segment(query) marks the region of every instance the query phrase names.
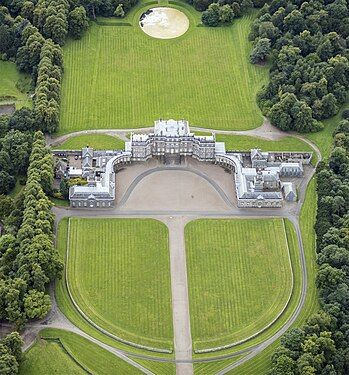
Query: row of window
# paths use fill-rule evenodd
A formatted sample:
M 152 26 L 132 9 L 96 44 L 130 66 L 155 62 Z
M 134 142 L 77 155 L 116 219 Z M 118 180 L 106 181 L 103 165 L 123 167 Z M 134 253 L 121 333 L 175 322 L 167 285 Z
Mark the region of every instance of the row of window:
M 83 201 L 82 202 L 80 201 L 78 202 L 72 201 L 72 207 L 107 207 L 111 207 L 111 202 L 107 202 Z

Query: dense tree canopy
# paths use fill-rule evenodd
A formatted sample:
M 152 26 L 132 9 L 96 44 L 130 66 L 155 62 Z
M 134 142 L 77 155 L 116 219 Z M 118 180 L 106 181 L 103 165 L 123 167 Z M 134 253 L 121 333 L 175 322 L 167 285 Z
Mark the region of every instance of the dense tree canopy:
M 19 369 L 19 365 L 22 359 L 22 352 L 21 348 L 23 344 L 23 342 L 21 338 L 17 332 L 13 332 L 1 340 L 0 341 L 0 374 L 7 375 L 13 375 L 17 374 Z
M 349 85 L 349 52 L 348 48 L 349 34 L 349 6 L 346 0 L 325 1 L 321 0 L 302 1 L 274 0 L 269 5 L 265 5 L 260 12 L 260 16 L 254 23 L 251 30 L 250 39 L 254 41 L 254 48 L 251 54 L 251 63 L 263 62 L 267 56 L 271 56 L 270 82 L 258 93 L 258 102 L 263 113 L 270 117 L 272 123 L 284 130 L 296 130 L 301 132 L 318 131 L 321 127 L 319 121 L 330 117 L 337 113 L 341 105 L 345 102 Z
M 53 178 L 53 162 L 51 152 L 45 145 L 45 140 L 41 132 L 36 132 L 29 160 L 28 177 L 23 196 L 20 198 L 20 202 L 12 202 L 14 209 L 8 219 L 4 219 L 6 234 L 0 237 L 0 297 L 0 319 L 5 319 L 21 327 L 28 319 L 41 318 L 45 316 L 50 308 L 50 297 L 45 293 L 46 285 L 60 275 L 63 267 L 53 243 L 53 215 L 51 211 L 51 203 L 45 193 L 49 192 L 52 186 Z M 17 207 L 22 214 L 15 213 Z M 7 209 L 2 206 L 2 213 Z

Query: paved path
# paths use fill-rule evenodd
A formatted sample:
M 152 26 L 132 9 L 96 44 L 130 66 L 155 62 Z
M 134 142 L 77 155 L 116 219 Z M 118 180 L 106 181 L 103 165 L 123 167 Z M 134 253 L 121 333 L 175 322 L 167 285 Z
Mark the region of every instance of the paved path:
M 175 356 L 176 362 L 176 375 L 193 375 L 193 363 L 184 363 L 184 361 L 192 361 L 192 343 L 190 326 L 189 303 L 187 277 L 186 258 L 184 234 L 185 219 L 182 217 L 169 217 L 167 224 L 169 231 L 170 262 L 171 276 L 172 304 Z
M 201 127 L 191 126 L 191 130 L 196 131 L 200 131 L 217 134 L 236 135 L 244 135 L 262 138 L 272 140 L 277 140 L 286 136 L 289 136 L 289 134 L 282 131 L 270 124 L 269 120 L 265 118 L 263 124 L 255 129 L 247 130 L 218 130 L 206 128 Z M 57 146 L 67 140 L 76 136 L 88 134 L 103 134 L 113 136 L 117 136 L 123 140 L 127 140 L 127 134 L 132 132 L 149 133 L 153 131 L 153 126 L 151 127 L 134 128 L 124 129 L 92 129 L 88 130 L 78 131 L 60 136 L 56 137 L 47 136 L 46 139 L 47 144 L 53 146 Z

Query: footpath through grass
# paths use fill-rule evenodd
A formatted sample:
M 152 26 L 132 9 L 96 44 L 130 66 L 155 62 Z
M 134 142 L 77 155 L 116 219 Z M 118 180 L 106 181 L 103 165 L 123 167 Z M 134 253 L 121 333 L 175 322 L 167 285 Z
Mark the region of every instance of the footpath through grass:
M 171 305 L 170 272 L 167 227 L 163 224 L 154 220 L 136 219 L 91 219 L 71 218 L 70 227 L 68 268 L 68 278 L 71 291 L 76 302 L 92 321 L 113 334 L 135 343 L 157 348 L 171 349 L 173 337 Z
M 84 147 L 89 146 L 96 150 L 112 150 L 119 149 L 123 150 L 125 147 L 124 141 L 117 137 L 107 135 L 103 134 L 85 134 L 83 135 L 79 135 L 68 139 L 61 144 L 57 146 L 53 147 L 53 149 L 64 150 L 80 150 Z
M 61 121 L 59 133 L 66 133 L 84 129 L 133 128 L 152 125 L 157 118 L 185 118 L 195 125 L 218 129 L 252 129 L 262 124 L 262 116 L 255 99 L 257 92 L 268 79 L 268 68 L 251 65 L 248 59 L 251 47 L 248 37 L 254 16 L 250 15 L 234 21 L 233 26 L 215 28 L 197 27 L 196 13 L 187 6 L 171 5 L 189 14 L 191 22 L 190 30 L 181 37 L 169 40 L 163 40 L 150 37 L 143 32 L 138 25 L 138 17 L 146 7 L 141 7 L 127 20 L 132 26 L 103 26 L 93 23 L 83 38 L 77 41 L 68 41 L 64 48 L 65 69 L 62 88 Z
M 292 290 L 292 274 L 290 264 L 288 247 L 283 219 L 268 219 L 256 220 L 234 219 L 236 220 L 199 220 L 191 222 L 185 227 L 191 321 L 191 330 L 195 349 L 209 348 L 229 344 L 248 337 L 269 324 L 284 307 Z

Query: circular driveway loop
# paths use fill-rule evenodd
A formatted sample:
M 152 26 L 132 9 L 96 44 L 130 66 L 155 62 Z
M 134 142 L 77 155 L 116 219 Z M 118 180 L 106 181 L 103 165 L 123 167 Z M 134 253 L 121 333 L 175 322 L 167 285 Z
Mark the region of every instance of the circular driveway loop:
M 186 15 L 182 12 L 176 9 L 167 7 L 157 7 L 148 10 L 144 13 L 142 15 L 139 22 L 141 29 L 147 34 L 152 37 L 162 39 L 170 39 L 178 37 L 184 34 L 188 30 L 189 26 L 189 20 Z

